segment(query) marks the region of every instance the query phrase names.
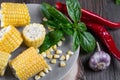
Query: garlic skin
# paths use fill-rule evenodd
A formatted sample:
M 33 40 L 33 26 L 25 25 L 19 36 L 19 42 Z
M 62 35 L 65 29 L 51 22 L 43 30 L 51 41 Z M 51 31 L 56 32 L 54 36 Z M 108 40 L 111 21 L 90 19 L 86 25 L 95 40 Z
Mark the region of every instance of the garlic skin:
M 111 58 L 108 53 L 106 53 L 103 51 L 97 51 L 99 52 L 95 52 L 95 54 L 90 58 L 89 65 L 92 70 L 96 71 L 100 71 L 105 69 L 110 65 L 111 59 Z

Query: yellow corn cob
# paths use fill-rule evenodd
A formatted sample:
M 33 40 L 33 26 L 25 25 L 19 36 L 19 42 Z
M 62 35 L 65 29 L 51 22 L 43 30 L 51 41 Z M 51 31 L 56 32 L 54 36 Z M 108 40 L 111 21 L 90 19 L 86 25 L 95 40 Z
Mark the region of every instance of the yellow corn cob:
M 0 76 L 3 76 L 6 68 L 7 66 L 7 64 L 11 55 L 7 53 L 0 51 Z
M 0 32 L 0 51 L 6 52 L 9 53 L 13 52 L 13 51 L 19 47 L 23 40 L 21 35 L 19 31 L 14 27 L 13 26 L 9 26 L 5 28 L 3 28 Z
M 28 9 L 26 5 L 24 4 L 19 3 L 15 3 L 3 2 L 1 5 L 1 12 L 2 16 L 1 21 L 1 26 L 4 27 L 9 26 L 7 25 L 20 26 L 24 26 L 30 23 L 30 17 Z
M 40 46 L 43 42 L 45 37 L 46 32 L 44 26 L 41 24 L 34 23 L 29 25 L 28 25 L 24 28 L 23 32 L 23 36 L 25 44 L 30 47 L 35 47 L 36 48 Z
M 42 56 L 40 55 L 42 54 L 38 54 L 36 49 L 32 47 L 30 47 L 30 48 L 24 51 L 18 56 L 10 62 L 10 66 L 12 67 L 15 72 L 16 76 L 21 80 L 27 80 L 31 77 L 38 73 L 39 72 L 43 70 L 47 67 L 48 67 L 47 63 L 46 62 Z

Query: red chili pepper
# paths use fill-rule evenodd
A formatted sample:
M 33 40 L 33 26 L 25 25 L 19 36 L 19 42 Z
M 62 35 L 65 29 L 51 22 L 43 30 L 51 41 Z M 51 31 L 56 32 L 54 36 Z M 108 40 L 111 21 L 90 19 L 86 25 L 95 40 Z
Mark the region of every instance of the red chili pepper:
M 120 60 L 120 52 L 116 46 L 116 44 L 115 44 L 113 39 L 109 32 L 101 25 L 94 22 L 90 21 L 85 18 L 82 18 L 82 21 L 86 24 L 88 29 L 89 29 L 93 32 L 94 32 L 96 36 L 99 36 L 99 38 L 107 48 L 112 55 L 119 60 Z
M 93 21 L 106 26 L 110 28 L 120 28 L 120 21 L 119 23 L 117 22 L 112 22 L 106 19 L 101 17 L 96 14 L 85 9 L 81 9 L 82 13 L 82 17 L 86 17 L 92 20 Z M 56 8 L 63 13 L 68 16 L 66 5 L 67 4 L 64 4 L 60 2 L 56 2 Z M 61 8 L 62 8 L 62 9 L 61 10 Z

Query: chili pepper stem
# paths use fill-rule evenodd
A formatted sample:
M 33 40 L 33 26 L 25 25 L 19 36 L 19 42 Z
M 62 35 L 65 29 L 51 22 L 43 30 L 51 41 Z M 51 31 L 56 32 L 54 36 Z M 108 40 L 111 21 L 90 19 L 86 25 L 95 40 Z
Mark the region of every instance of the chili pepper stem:
M 101 50 L 100 46 L 98 42 L 96 42 L 98 51 L 102 51 Z

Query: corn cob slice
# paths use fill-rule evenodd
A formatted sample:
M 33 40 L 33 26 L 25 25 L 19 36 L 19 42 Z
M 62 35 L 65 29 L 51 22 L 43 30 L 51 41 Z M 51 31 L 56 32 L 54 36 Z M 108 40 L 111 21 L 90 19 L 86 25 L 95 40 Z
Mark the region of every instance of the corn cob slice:
M 8 62 L 11 55 L 7 53 L 0 51 L 0 76 L 3 76 Z
M 25 44 L 30 47 L 35 47 L 36 48 L 40 46 L 43 42 L 45 37 L 46 32 L 44 26 L 41 24 L 34 23 L 29 25 L 28 25 L 24 28 L 23 32 L 23 36 Z
M 20 26 L 24 26 L 29 24 L 30 22 L 30 17 L 28 9 L 26 5 L 27 4 L 15 3 L 3 2 L 1 5 L 1 16 L 2 14 L 1 22 L 1 26 L 4 27 L 9 26 L 7 25 Z
M 36 49 L 32 47 L 30 47 L 30 48 L 22 52 L 21 54 L 11 61 L 10 60 L 10 65 L 13 69 L 14 70 L 17 77 L 21 80 L 27 80 L 31 77 L 43 70 L 44 70 L 44 68 L 48 67 L 48 65 L 44 59 L 41 55 L 42 54 L 38 54 Z
M 19 31 L 14 27 L 13 26 L 9 26 L 5 28 L 3 28 L 0 32 L 0 51 L 6 52 L 9 53 L 13 52 L 13 51 L 19 47 L 23 40 L 21 35 Z

